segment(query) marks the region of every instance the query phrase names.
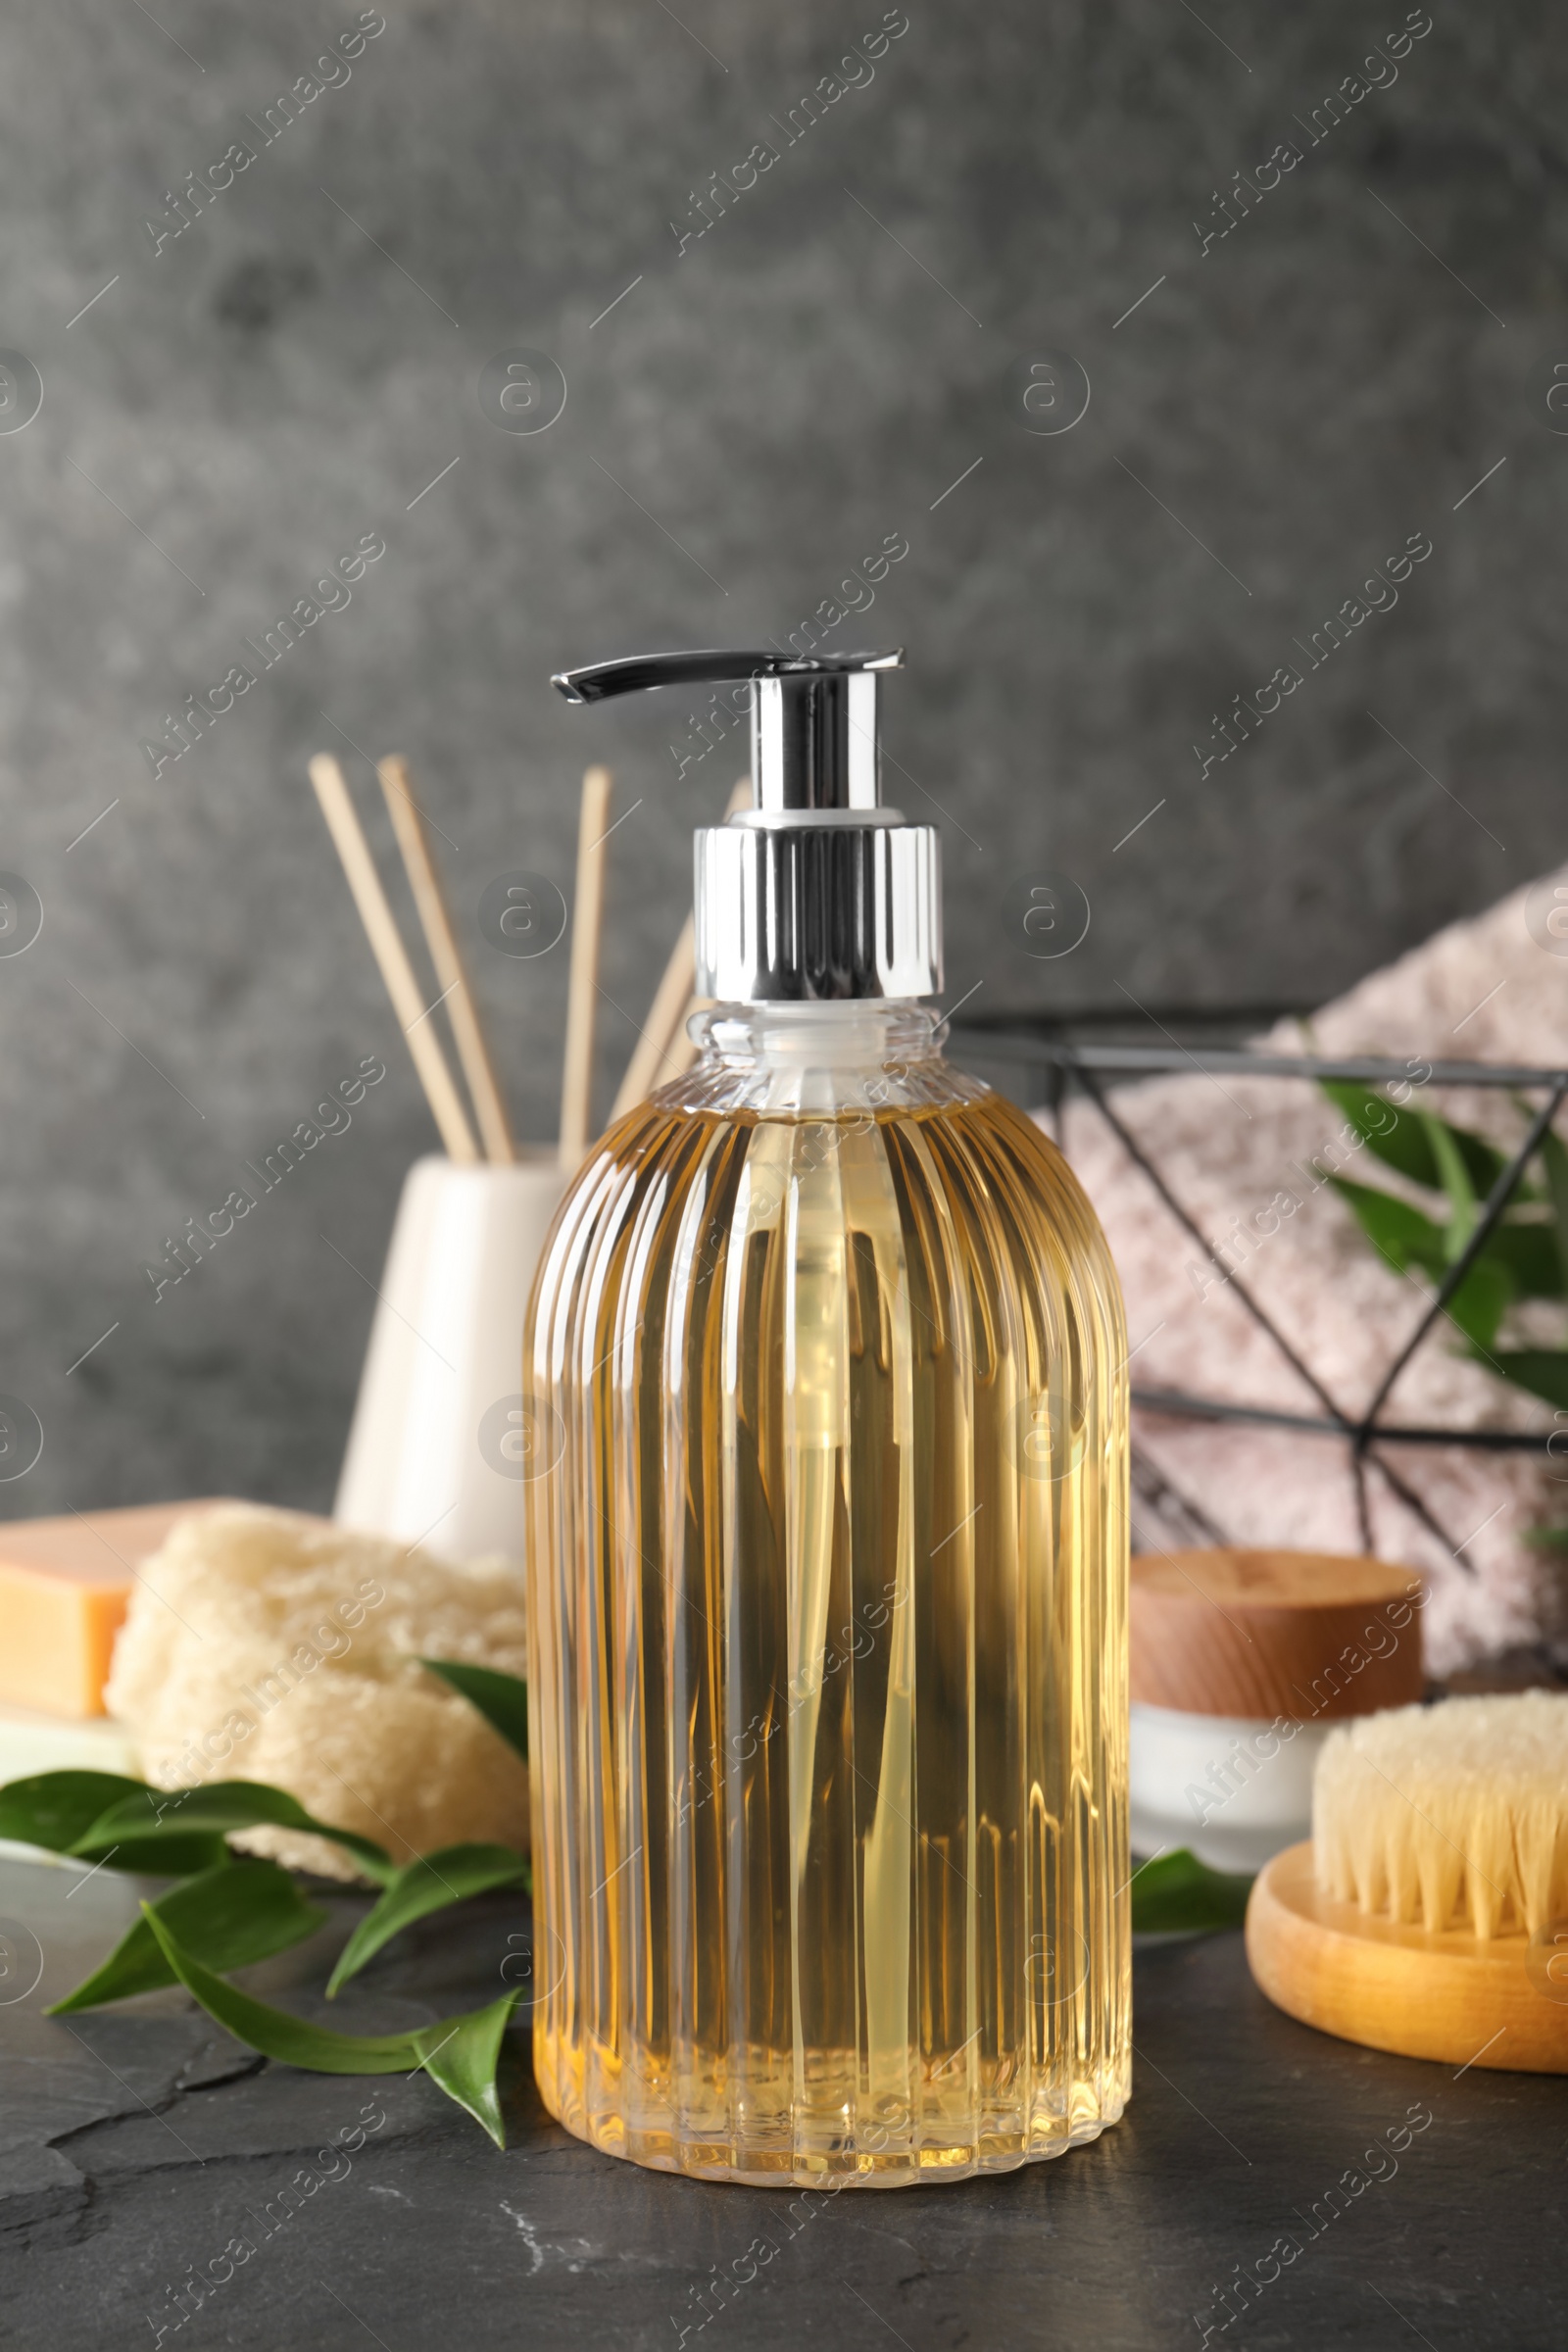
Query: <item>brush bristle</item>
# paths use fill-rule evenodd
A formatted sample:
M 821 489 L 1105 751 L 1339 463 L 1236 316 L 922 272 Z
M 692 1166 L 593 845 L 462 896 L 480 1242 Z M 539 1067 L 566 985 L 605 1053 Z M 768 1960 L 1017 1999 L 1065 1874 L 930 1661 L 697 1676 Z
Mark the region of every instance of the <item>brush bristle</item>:
M 1324 1891 L 1369 1912 L 1435 1931 L 1459 1930 L 1483 1938 L 1523 1932 L 1534 1935 L 1568 1913 L 1568 1695 L 1535 1690 L 1514 1695 L 1452 1698 L 1430 1707 L 1413 1705 L 1349 1721 L 1332 1732 L 1317 1762 L 1313 1801 L 1314 1871 Z

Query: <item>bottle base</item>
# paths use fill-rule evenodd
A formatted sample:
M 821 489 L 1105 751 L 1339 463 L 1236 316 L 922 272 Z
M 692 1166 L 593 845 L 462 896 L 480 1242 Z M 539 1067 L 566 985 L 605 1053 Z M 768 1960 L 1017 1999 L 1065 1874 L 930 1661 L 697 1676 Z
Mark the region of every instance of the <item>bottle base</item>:
M 535 2069 L 542 2103 L 559 2124 L 601 2153 L 652 2169 L 714 2182 L 831 2195 L 844 2188 L 893 2188 L 932 2184 L 1004 2173 L 1056 2157 L 1093 2141 L 1121 2119 L 1127 2096 L 1121 2087 L 1091 2107 L 1079 2085 L 1078 2113 L 1042 2119 L 1030 2130 L 982 2132 L 977 2139 L 942 2144 L 935 2140 L 884 2149 L 825 2148 L 819 2152 L 795 2146 L 682 2135 L 669 2127 L 633 2127 L 618 2111 L 590 2115 L 576 2099 L 557 2100 L 541 2067 Z

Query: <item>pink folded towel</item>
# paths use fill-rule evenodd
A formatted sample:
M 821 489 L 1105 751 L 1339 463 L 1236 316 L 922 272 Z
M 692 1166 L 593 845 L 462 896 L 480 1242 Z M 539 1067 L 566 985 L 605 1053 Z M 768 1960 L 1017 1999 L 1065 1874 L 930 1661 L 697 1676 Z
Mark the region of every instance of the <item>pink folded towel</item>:
M 1118 1088 L 1112 1106 L 1186 1209 L 1343 1410 L 1361 1411 L 1421 1312 L 1431 1287 L 1382 1261 L 1321 1171 L 1326 1168 L 1433 1205 L 1357 1143 L 1334 1104 L 1310 1082 L 1191 1074 Z M 1427 1573 L 1426 1644 L 1430 1667 L 1444 1673 L 1509 1644 L 1564 1636 L 1568 1560 L 1521 1542 L 1529 1529 L 1568 1522 L 1568 1461 L 1547 1458 L 1544 1438 L 1568 1419 L 1460 1354 L 1461 1335 L 1443 1317 L 1402 1373 L 1380 1418 L 1452 1428 L 1541 1431 L 1542 1450 L 1508 1455 L 1455 1446 L 1388 1446 L 1387 1459 L 1446 1534 L 1441 1542 L 1370 1467 L 1367 1482 L 1374 1549 Z M 1568 1066 L 1568 959 L 1537 943 L 1553 885 L 1568 887 L 1568 867 L 1475 918 L 1451 925 L 1305 1022 L 1281 1024 L 1263 1044 L 1287 1053 L 1370 1054 L 1424 1063 L 1460 1058 L 1548 1067 Z M 1065 1147 L 1104 1224 L 1126 1293 L 1135 1383 L 1319 1416 L 1323 1405 L 1242 1305 L 1224 1275 L 1171 1215 L 1092 1102 L 1075 1100 L 1065 1116 Z M 1331 1437 L 1181 1420 L 1136 1412 L 1135 1550 L 1193 1541 L 1195 1511 L 1228 1542 L 1353 1551 L 1364 1548 L 1347 1445 Z M 1525 1125 L 1512 1096 L 1415 1085 L 1409 1100 L 1514 1149 Z M 1562 1301 L 1536 1301 L 1517 1308 L 1503 1332 L 1515 1345 L 1561 1345 L 1568 1320 Z

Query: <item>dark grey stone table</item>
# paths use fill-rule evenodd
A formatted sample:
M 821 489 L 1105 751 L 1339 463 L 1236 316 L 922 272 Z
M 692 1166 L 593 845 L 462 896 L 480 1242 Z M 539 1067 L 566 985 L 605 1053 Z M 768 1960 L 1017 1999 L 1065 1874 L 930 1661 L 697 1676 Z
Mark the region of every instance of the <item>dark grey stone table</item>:
M 1388 2058 L 1322 2037 L 1275 2013 L 1250 1984 L 1238 1934 L 1152 1944 L 1136 1956 L 1137 2086 L 1126 2120 L 1095 2145 L 996 2180 L 791 2203 L 782 2193 L 698 2185 L 602 2158 L 552 2125 L 533 2091 L 523 2032 L 504 2075 L 510 2146 L 503 2155 L 424 2077 L 328 2078 L 263 2063 L 173 1991 L 66 2021 L 41 2012 L 106 1951 L 132 1909 L 134 1883 L 14 1862 L 0 1864 L 0 2343 L 32 2352 L 100 2352 L 103 2347 L 429 2347 L 741 2348 L 1061 2347 L 1116 2352 L 1201 2345 L 1320 2352 L 1342 2346 L 1558 2352 L 1568 2338 L 1568 2083 Z M 526 1906 L 497 1896 L 407 1934 L 333 2007 L 333 2023 L 366 2034 L 409 2026 L 490 1998 L 527 1928 Z M 361 1898 L 334 1894 L 330 1928 L 246 1980 L 264 1995 L 318 2014 L 326 1962 Z M 253 2248 L 182 2324 L 174 2295 L 234 2258 Z M 1215 2300 L 1242 2274 L 1251 2296 Z

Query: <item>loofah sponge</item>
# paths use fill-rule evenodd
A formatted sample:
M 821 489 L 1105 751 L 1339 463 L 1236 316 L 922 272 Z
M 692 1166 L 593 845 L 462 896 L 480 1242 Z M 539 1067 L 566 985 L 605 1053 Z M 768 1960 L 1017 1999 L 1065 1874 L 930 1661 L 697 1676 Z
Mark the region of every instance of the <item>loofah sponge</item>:
M 1361 1910 L 1437 1932 L 1458 1928 L 1482 1938 L 1522 1932 L 1533 1936 L 1568 1913 L 1568 1695 L 1533 1690 L 1516 1695 L 1458 1697 L 1432 1707 L 1412 1705 L 1354 1720 L 1333 1731 L 1317 1762 L 1313 1798 L 1313 1867 L 1323 1891 Z
M 270 1782 L 286 1789 L 318 1817 L 380 1840 L 400 1863 L 449 1842 L 493 1840 L 527 1848 L 527 1769 L 466 1701 L 418 1664 L 420 1655 L 454 1658 L 522 1675 L 526 1666 L 524 1596 L 515 1568 L 449 1565 L 424 1552 L 292 1512 L 232 1504 L 181 1521 L 143 1568 L 117 1644 L 106 1698 L 133 1736 L 146 1779 L 164 1788 L 231 1778 Z M 345 1854 L 317 1838 L 260 1828 L 236 1842 L 290 1865 L 344 1879 L 357 1875 Z

